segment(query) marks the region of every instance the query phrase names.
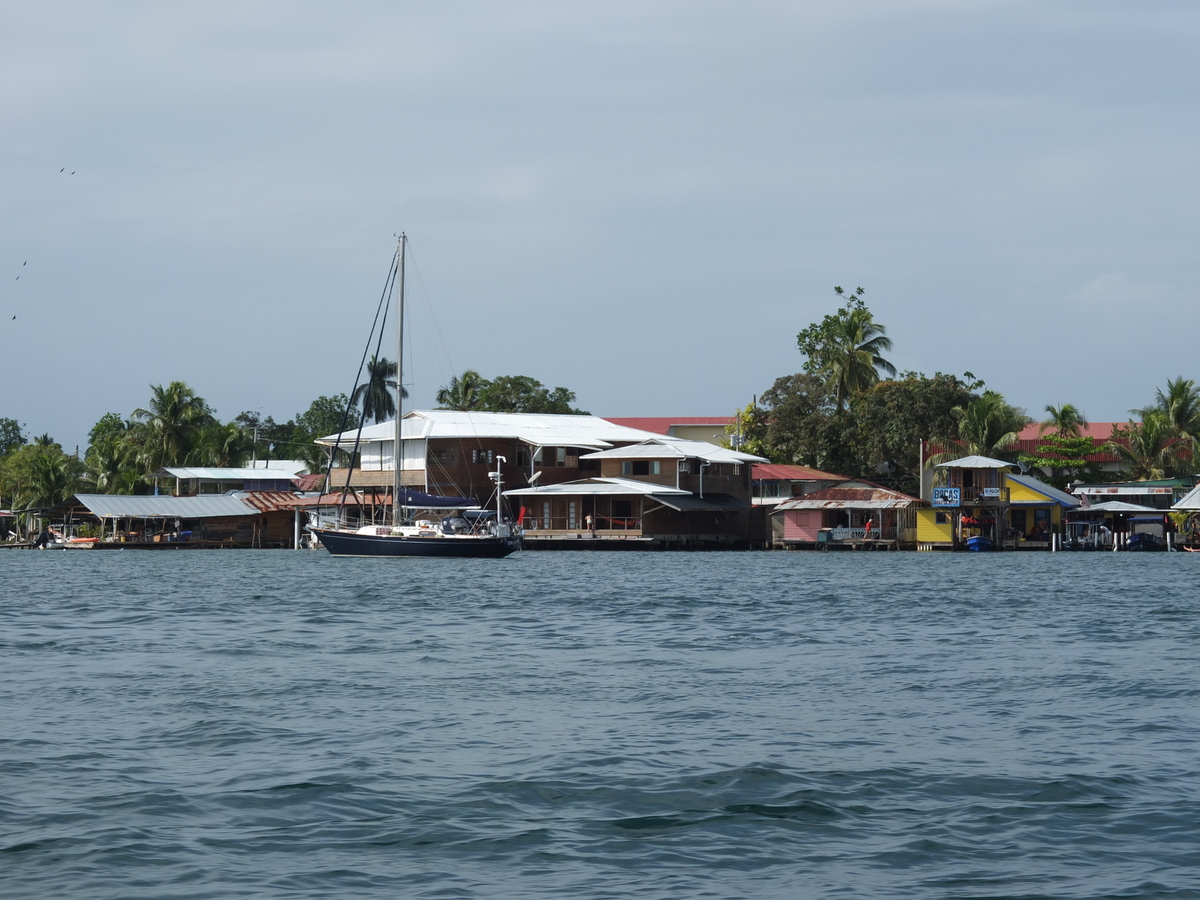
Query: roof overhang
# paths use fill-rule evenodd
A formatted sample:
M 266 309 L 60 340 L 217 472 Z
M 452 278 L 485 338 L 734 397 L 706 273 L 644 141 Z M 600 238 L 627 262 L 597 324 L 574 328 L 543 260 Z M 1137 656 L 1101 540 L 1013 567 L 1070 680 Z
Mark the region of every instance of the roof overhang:
M 676 495 L 654 494 L 653 499 L 665 506 L 680 512 L 734 512 L 751 509 L 751 505 L 747 502 L 726 494 L 713 494 L 703 497 L 689 494 L 685 496 Z
M 1012 468 L 1014 464 L 984 456 L 974 455 L 938 464 L 936 468 L 990 469 Z
M 527 487 L 504 491 L 504 496 L 541 497 L 566 496 L 627 496 L 631 495 L 650 496 L 660 499 L 665 496 L 690 496 L 688 491 L 651 483 L 618 478 L 595 478 L 585 480 L 542 486 Z

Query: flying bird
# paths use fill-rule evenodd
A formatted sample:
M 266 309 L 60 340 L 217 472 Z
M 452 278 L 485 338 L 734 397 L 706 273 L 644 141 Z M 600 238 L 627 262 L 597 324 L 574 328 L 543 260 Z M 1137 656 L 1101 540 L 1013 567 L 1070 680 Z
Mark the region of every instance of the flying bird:
M 65 167 L 61 168 L 60 169 L 60 173 L 64 171 L 65 171 Z

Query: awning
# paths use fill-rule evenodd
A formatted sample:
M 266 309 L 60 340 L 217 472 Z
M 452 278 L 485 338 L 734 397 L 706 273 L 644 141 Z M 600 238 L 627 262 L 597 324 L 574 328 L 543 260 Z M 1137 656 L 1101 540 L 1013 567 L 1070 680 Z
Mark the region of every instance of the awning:
M 711 494 L 702 498 L 695 495 L 667 495 L 655 494 L 650 498 L 663 505 L 681 512 L 735 512 L 750 509 L 750 503 L 734 497 L 722 494 Z

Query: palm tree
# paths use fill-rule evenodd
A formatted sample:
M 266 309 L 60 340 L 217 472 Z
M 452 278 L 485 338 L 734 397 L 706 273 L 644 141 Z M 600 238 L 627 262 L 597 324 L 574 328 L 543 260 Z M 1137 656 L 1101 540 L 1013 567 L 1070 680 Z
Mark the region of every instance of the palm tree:
M 84 484 L 85 469 L 82 462 L 73 456 L 65 454 L 56 446 L 41 445 L 31 461 L 29 480 L 24 489 L 22 500 L 26 507 L 44 508 L 56 506 L 80 490 Z
M 435 396 L 440 408 L 461 411 L 473 410 L 477 407 L 481 390 L 487 382 L 475 370 L 467 370 L 460 376 L 453 376 L 448 385 L 440 388 Z
M 152 396 L 148 408 L 135 410 L 132 417 L 136 422 L 143 449 L 142 459 L 147 471 L 154 472 L 166 465 L 182 462 L 194 444 L 200 430 L 215 421 L 206 402 L 182 382 L 171 382 L 165 389 L 160 385 L 151 385 Z
M 1160 389 L 1156 390 L 1156 406 L 1149 408 L 1163 412 L 1171 428 L 1181 437 L 1200 438 L 1200 391 L 1194 381 L 1180 377 L 1173 380 L 1168 380 L 1166 392 Z M 1135 410 L 1134 412 L 1144 415 L 1147 410 Z
M 85 461 L 91 479 L 100 493 L 120 493 L 116 488 L 124 472 L 133 471 L 136 464 L 136 447 L 126 439 L 128 433 L 123 432 L 107 435 L 90 446 L 85 456 Z
M 189 462 L 201 466 L 224 467 L 242 467 L 251 455 L 253 448 L 253 439 L 235 421 L 224 425 L 214 423 L 202 429 L 189 456 Z
M 1178 434 L 1164 411 L 1152 408 L 1143 411 L 1140 423 L 1130 420 L 1128 425 L 1116 427 L 1106 448 L 1120 457 L 1133 481 L 1160 480 L 1175 472 L 1181 463 L 1178 453 Z
M 384 357 L 378 358 L 373 355 L 367 364 L 367 381 L 355 390 L 351 399 L 355 405 L 361 404 L 364 416 L 377 423 L 395 415 L 397 411 L 393 393 L 397 386 L 397 364 Z M 401 397 L 408 397 L 408 390 L 402 390 Z
M 1041 422 L 1041 431 L 1052 430 L 1061 438 L 1080 437 L 1088 422 L 1079 409 L 1072 404 L 1067 403 L 1060 406 L 1046 405 L 1045 410 L 1049 417 Z
M 886 328 L 874 322 L 871 312 L 863 305 L 850 305 L 835 319 L 823 368 L 825 375 L 833 389 L 836 408 L 839 412 L 845 409 L 850 397 L 870 388 L 880 380 L 879 370 L 893 376 L 897 369 L 880 354 L 892 348 L 891 338 L 886 337 Z
M 987 390 L 967 405 L 952 407 L 951 413 L 957 421 L 958 437 L 946 450 L 929 458 L 927 465 L 936 465 L 956 457 L 975 455 L 995 458 L 1010 455 L 1019 433 L 1029 422 L 1029 418 L 1020 410 L 1008 404 L 1002 394 Z

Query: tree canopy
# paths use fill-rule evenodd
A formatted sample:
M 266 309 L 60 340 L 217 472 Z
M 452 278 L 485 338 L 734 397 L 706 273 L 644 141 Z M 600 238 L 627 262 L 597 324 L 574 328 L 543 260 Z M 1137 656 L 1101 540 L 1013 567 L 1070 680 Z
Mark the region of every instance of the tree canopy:
M 23 432 L 23 428 L 17 420 L 10 418 L 0 418 L 0 456 L 6 455 L 27 442 Z
M 852 397 L 878 383 L 881 371 L 894 376 L 896 369 L 882 354 L 893 346 L 884 326 L 875 322 L 872 314 L 862 299 L 865 290 L 859 286 L 850 296 L 846 303 L 832 315 L 826 315 L 820 323 L 812 323 L 797 335 L 797 345 L 806 358 L 804 372 L 821 377 L 832 394 L 835 408 L 840 411 L 846 409 Z M 840 298 L 846 292 L 839 286 L 833 289 Z
M 499 376 L 493 380 L 484 379 L 475 370 L 467 370 L 460 376 L 453 377 L 449 384 L 441 387 L 435 397 L 443 409 L 501 412 L 589 415 L 586 411 L 573 407 L 576 397 L 575 393 L 563 387 L 548 389 L 539 381 L 529 376 Z

